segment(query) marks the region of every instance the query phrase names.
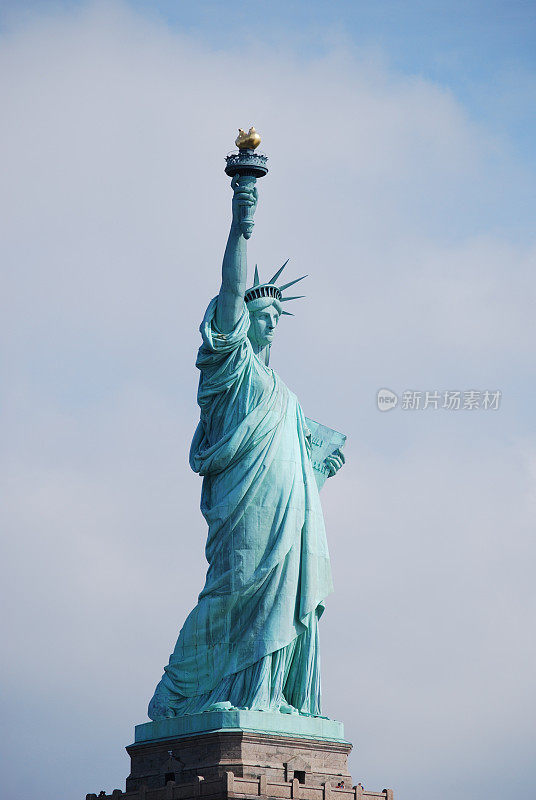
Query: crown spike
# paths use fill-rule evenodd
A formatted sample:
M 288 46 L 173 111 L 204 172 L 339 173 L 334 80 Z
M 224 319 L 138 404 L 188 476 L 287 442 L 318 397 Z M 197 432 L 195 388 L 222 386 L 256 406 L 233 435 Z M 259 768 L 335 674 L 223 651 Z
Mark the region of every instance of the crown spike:
M 258 269 L 258 265 L 256 263 L 255 268 L 254 275 L 254 279 L 253 286 L 255 286 L 259 285 L 260 281 Z
M 297 299 L 301 299 L 305 297 L 306 296 L 288 296 L 286 297 L 282 297 L 280 301 L 280 302 L 284 302 Z
M 282 291 L 290 287 L 291 286 L 307 277 L 307 275 L 304 275 L 299 278 L 292 281 L 278 288 Z
M 295 315 L 290 312 L 284 311 L 281 311 L 282 315 L 286 315 L 293 316 Z
M 287 259 L 280 269 L 276 272 L 276 274 L 267 282 L 270 284 L 274 284 L 277 279 L 280 275 L 288 263 L 289 259 Z

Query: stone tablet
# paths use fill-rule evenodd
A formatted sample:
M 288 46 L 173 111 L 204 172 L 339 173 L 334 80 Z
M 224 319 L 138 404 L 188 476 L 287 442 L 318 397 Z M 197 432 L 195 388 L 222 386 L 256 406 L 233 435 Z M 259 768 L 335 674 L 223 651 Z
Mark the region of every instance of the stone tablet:
M 341 451 L 346 441 L 347 436 L 320 423 L 314 421 L 306 417 L 306 423 L 311 433 L 311 440 L 312 448 L 311 457 L 314 473 L 319 491 L 324 484 L 326 479 L 330 475 L 330 471 L 325 463 L 325 459 L 329 456 L 334 455 Z

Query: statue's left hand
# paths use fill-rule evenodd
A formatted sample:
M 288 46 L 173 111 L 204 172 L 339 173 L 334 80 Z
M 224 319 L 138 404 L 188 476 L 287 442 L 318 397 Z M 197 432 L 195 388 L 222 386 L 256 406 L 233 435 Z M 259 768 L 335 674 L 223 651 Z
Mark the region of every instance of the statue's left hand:
M 341 450 L 337 449 L 333 454 L 325 458 L 324 462 L 329 471 L 328 477 L 331 477 L 335 475 L 345 462 L 345 457 Z

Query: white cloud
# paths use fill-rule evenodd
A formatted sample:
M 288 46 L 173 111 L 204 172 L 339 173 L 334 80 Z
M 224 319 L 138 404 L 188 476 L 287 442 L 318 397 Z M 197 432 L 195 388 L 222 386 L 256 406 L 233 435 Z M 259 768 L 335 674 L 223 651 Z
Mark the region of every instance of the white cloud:
M 6 782 L 21 799 L 20 776 L 24 773 L 29 796 L 56 797 L 58 786 L 77 794 L 121 784 L 127 767 L 120 754 L 143 712 L 178 629 L 202 585 L 204 524 L 196 505 L 200 484 L 185 461 L 196 418 L 194 358 L 203 306 L 216 291 L 229 211 L 229 188 L 221 167 L 238 125 L 257 124 L 270 160 L 271 173 L 262 182 L 251 256 L 264 274 L 290 256 L 289 275 L 310 274 L 295 320 L 282 321 L 272 363 L 297 392 L 308 414 L 349 433 L 347 467 L 324 493 L 337 586 L 323 623 L 326 711 L 343 718 L 358 747 L 353 776 L 376 788 L 394 784 L 400 800 L 425 798 L 471 797 L 484 786 L 491 800 L 517 781 L 530 782 L 525 703 L 532 684 L 530 561 L 534 520 L 534 444 L 527 418 L 528 364 L 533 342 L 534 246 L 527 236 L 500 220 L 523 219 L 523 182 L 513 156 L 441 87 L 395 74 L 376 61 L 342 48 L 310 61 L 259 44 L 216 51 L 110 3 L 25 24 L 2 39 L 0 148 L 7 157 L 0 187 L 0 220 L 8 278 L 2 313 L 6 346 L 4 385 L 6 520 L 5 584 L 10 596 L 11 666 L 6 673 L 13 752 Z M 505 398 L 500 412 L 377 413 L 373 392 L 385 383 L 393 388 L 502 388 Z M 47 728 L 47 744 L 32 740 L 33 762 L 41 767 L 33 785 L 25 765 L 30 723 Z M 60 774 L 48 757 L 67 748 L 72 769 Z M 498 753 L 507 750 L 510 761 L 498 765 Z

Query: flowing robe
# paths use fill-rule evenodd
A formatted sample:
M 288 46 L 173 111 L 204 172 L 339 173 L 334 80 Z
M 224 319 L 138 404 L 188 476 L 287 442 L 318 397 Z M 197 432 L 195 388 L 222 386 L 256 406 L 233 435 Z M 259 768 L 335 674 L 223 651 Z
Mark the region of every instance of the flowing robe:
M 235 707 L 275 711 L 288 704 L 307 714 L 320 714 L 320 685 L 317 622 L 323 610 L 323 601 L 332 589 L 331 571 L 322 512 L 310 458 L 310 436 L 299 401 L 278 376 L 255 355 L 247 335 L 250 321 L 246 305 L 233 331 L 222 334 L 215 325 L 216 298 L 208 306 L 201 328 L 202 341 L 196 364 L 201 373 L 198 394 L 200 421 L 191 446 L 190 464 L 203 478 L 201 509 L 209 526 L 206 554 L 209 565 L 204 588 L 180 632 L 177 644 L 148 709 L 151 719 L 206 710 L 215 702 L 228 701 Z

